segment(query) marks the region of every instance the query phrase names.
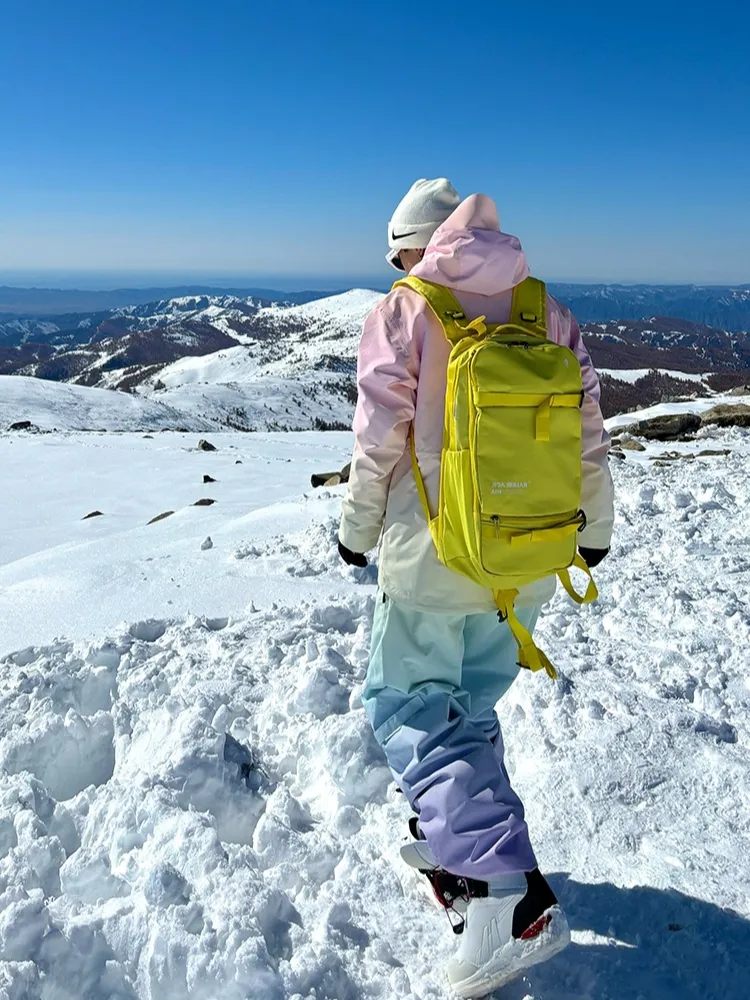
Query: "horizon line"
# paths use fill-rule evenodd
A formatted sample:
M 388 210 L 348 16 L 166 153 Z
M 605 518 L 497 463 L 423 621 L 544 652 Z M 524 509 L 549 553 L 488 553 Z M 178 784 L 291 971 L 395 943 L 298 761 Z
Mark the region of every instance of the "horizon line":
M 267 290 L 302 293 L 311 292 L 344 292 L 359 289 L 381 291 L 390 288 L 389 276 L 363 275 L 334 276 L 308 275 L 228 275 L 224 271 L 213 274 L 205 272 L 144 272 L 132 271 L 43 269 L 23 281 L 21 275 L 28 275 L 31 271 L 24 269 L 13 270 L 0 268 L 0 288 L 32 292 L 95 293 L 145 291 L 152 289 L 208 288 L 219 291 L 240 290 L 244 291 Z M 593 278 L 587 277 L 551 277 L 543 279 L 549 285 L 613 286 L 626 288 L 641 287 L 665 287 L 750 288 L 750 281 L 718 281 Z M 114 284 L 90 286 L 84 276 L 96 281 L 110 277 Z M 52 280 L 58 275 L 69 278 L 61 285 L 44 284 L 45 277 Z M 129 277 L 136 279 L 132 284 L 127 282 Z M 82 279 L 82 284 L 69 283 Z

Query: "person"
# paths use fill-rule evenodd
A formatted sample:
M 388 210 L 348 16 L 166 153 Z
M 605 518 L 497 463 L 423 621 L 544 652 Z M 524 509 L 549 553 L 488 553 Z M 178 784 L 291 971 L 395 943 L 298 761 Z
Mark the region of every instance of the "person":
M 358 398 L 354 420 L 355 445 L 339 531 L 339 553 L 348 564 L 362 567 L 380 538 L 378 589 L 363 704 L 395 778 L 416 814 L 414 851 L 403 856 L 422 871 L 447 873 L 468 891 L 463 909 L 464 927 L 458 950 L 447 966 L 448 981 L 460 996 L 481 996 L 562 949 L 569 941 L 568 923 L 551 889 L 539 871 L 519 797 L 510 784 L 495 706 L 518 676 L 517 647 L 507 623 L 499 621 L 492 593 L 439 563 L 412 471 L 410 433 L 433 510 L 438 498 L 449 343 L 425 299 L 409 287 L 397 287 L 375 307 L 365 321 L 358 357 Z M 475 193 L 462 202 L 448 179 L 418 180 L 397 207 L 388 226 L 389 262 L 398 270 L 451 289 L 469 319 L 484 316 L 490 324 L 508 322 L 513 288 L 530 274 L 519 240 L 501 231 L 496 206 L 489 197 Z M 591 567 L 608 553 L 613 523 L 613 488 L 608 466 L 609 441 L 600 411 L 598 379 L 576 323 L 568 309 L 547 296 L 547 337 L 573 349 L 581 364 L 585 395 L 582 405 L 582 505 L 587 521 L 579 536 L 579 550 Z M 555 592 L 552 578 L 523 587 L 516 602 L 518 619 L 531 632 L 543 605 Z

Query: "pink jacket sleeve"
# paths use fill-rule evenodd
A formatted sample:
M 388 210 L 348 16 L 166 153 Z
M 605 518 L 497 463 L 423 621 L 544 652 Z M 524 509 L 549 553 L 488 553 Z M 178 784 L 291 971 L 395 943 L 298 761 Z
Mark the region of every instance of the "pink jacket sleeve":
M 580 544 L 587 548 L 604 549 L 609 547 L 612 535 L 614 520 L 614 492 L 608 457 L 610 446 L 610 438 L 604 426 L 600 405 L 600 387 L 598 377 L 576 321 L 569 311 L 554 303 L 559 312 L 563 335 L 559 342 L 566 342 L 575 353 L 581 365 L 585 396 L 582 408 L 582 506 L 587 518 L 587 525 L 580 535 Z
M 360 343 L 358 361 L 358 397 L 353 426 L 355 441 L 348 490 L 343 505 L 339 536 L 342 543 L 352 551 L 363 553 L 377 545 L 383 525 L 391 475 L 407 446 L 410 425 L 414 417 L 417 381 L 416 363 L 411 342 L 390 307 L 389 297 L 379 304 L 366 319 Z

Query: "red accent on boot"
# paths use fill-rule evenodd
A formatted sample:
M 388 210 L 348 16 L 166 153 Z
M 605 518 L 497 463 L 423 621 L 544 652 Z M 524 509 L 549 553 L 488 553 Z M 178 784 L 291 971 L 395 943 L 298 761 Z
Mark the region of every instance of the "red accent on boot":
M 551 922 L 552 918 L 551 914 L 545 914 L 527 928 L 520 937 L 521 940 L 531 940 L 539 936 Z

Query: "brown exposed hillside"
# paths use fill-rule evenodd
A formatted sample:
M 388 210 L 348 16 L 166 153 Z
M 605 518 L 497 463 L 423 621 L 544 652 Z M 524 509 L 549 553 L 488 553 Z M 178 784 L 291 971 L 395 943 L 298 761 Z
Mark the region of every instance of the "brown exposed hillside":
M 677 318 L 656 316 L 648 320 L 623 320 L 615 322 L 583 324 L 582 331 L 593 360 L 599 368 L 663 368 L 694 373 L 741 370 L 750 367 L 750 335 L 743 333 L 731 333 Z

